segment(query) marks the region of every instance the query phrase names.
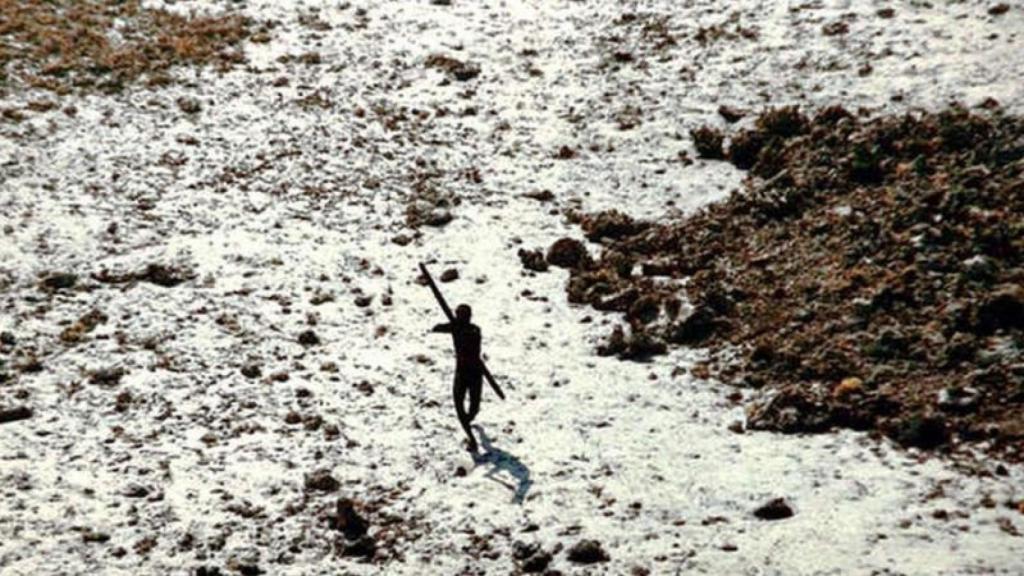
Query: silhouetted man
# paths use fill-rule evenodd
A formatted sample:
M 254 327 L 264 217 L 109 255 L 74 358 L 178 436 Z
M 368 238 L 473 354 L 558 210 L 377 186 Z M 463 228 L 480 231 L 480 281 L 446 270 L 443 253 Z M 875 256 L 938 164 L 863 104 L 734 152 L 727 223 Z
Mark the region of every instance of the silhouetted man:
M 463 304 L 456 307 L 454 322 L 435 325 L 431 332 L 452 333 L 456 356 L 456 368 L 453 392 L 457 416 L 461 425 L 468 437 L 468 447 L 470 451 L 477 451 L 477 443 L 470 429 L 470 424 L 479 412 L 483 375 L 483 365 L 480 357 L 481 351 L 481 332 L 478 326 L 470 322 L 472 312 L 470 306 Z M 463 404 L 468 390 L 470 403 L 468 413 Z

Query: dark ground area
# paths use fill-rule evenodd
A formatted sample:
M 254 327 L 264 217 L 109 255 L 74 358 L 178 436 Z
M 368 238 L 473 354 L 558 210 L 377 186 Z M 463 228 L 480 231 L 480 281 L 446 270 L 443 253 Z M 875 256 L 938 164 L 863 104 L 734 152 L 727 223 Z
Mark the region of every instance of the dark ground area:
M 569 300 L 624 313 L 629 326 L 616 328 L 598 352 L 632 359 L 660 353 L 674 346 L 708 346 L 712 352 L 711 370 L 723 380 L 746 387 L 776 390 L 748 409 L 748 427 L 789 433 L 822 431 L 835 426 L 881 431 L 905 445 L 936 449 L 962 440 L 986 440 L 1007 458 L 1020 458 L 1013 447 L 1024 437 L 1024 359 L 1024 268 L 1024 120 L 1001 113 L 998 104 L 990 102 L 976 112 L 953 106 L 945 111 L 861 120 L 840 107 L 824 108 L 811 118 L 795 108 L 768 109 L 750 127 L 727 136 L 709 127 L 692 133 L 702 157 L 727 160 L 750 173 L 744 189 L 700 212 L 674 222 L 641 222 L 615 211 L 577 217 L 588 238 L 605 246 L 597 262 L 579 245 L 564 239 L 550 249 L 547 260 L 570 268 Z M 681 291 L 694 306 L 683 306 Z

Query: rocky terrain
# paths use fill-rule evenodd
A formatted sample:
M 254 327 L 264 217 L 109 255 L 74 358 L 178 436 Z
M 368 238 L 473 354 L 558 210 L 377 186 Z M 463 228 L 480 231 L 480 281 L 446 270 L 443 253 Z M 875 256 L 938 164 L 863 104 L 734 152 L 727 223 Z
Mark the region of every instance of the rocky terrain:
M 811 119 L 795 107 L 772 109 L 758 116 L 752 128 L 733 132 L 726 154 L 721 133 L 708 127 L 693 132 L 703 157 L 722 158 L 751 173 L 745 189 L 689 217 L 663 224 L 636 221 L 616 210 L 580 218 L 588 239 L 606 244 L 598 260 L 585 257 L 560 262 L 573 271 L 568 287 L 569 300 L 626 314 L 628 329 L 616 328 L 600 352 L 632 358 L 664 352 L 668 346 L 711 345 L 718 353 L 719 377 L 747 387 L 775 389 L 748 412 L 749 428 L 811 433 L 835 426 L 881 430 L 902 444 L 934 449 L 956 441 L 986 440 L 1005 457 L 1018 460 L 1024 425 L 1020 414 L 1024 385 L 1024 120 L 1000 113 L 998 102 L 986 101 L 989 112 L 953 108 L 934 114 L 914 114 L 863 121 L 839 106 L 823 108 Z M 555 258 L 566 251 L 557 242 L 550 252 Z M 665 283 L 686 278 L 685 287 Z
M 781 383 L 804 384 L 773 360 L 760 370 L 743 346 L 750 328 L 719 312 L 720 331 L 639 362 L 599 354 L 625 313 L 569 301 L 564 291 L 580 261 L 607 262 L 620 277 L 629 259 L 608 249 L 636 233 L 737 208 L 760 168 L 728 162 L 739 134 L 757 135 L 762 111 L 798 108 L 811 135 L 898 130 L 900 117 L 925 131 L 944 114 L 969 127 L 978 122 L 1005 144 L 1024 103 L 1020 50 L 1024 11 L 1002 3 L 752 2 L 558 2 L 197 0 L 106 2 L 0 0 L 0 573 L 6 574 L 678 574 L 1018 574 L 1024 567 L 1024 470 L 1014 458 L 987 456 L 999 434 L 968 437 L 969 417 L 937 407 L 958 439 L 936 452 L 843 428 L 820 435 L 757 431 L 745 412 Z M 984 326 L 984 305 L 1014 279 L 1007 255 L 996 250 L 967 272 L 958 252 L 935 276 L 957 301 L 973 304 L 963 331 L 918 324 L 899 292 L 879 299 L 873 319 L 899 318 L 913 354 L 922 333 L 946 338 L 917 358 L 893 357 L 887 379 L 864 372 L 859 348 L 821 382 L 826 404 L 870 398 L 912 380 L 914 371 L 966 337 L 965 357 L 949 369 L 949 398 L 998 417 L 1001 404 L 968 370 L 989 353 L 1007 391 L 1013 375 L 1014 326 Z M 449 301 L 473 304 L 489 365 L 509 396 L 503 403 L 486 391 L 478 431 L 484 450 L 475 459 L 465 452 L 450 403 L 451 343 L 428 332 L 441 315 L 419 278 L 418 263 L 430 265 Z M 966 186 L 978 162 L 1008 186 L 1020 173 L 964 149 L 944 151 L 919 168 L 908 155 L 884 167 L 883 182 L 922 183 L 952 165 L 948 181 L 969 193 L 958 206 L 945 195 L 919 201 L 928 209 L 1011 211 L 996 188 Z M 794 178 L 758 205 L 775 215 L 754 231 L 768 243 L 791 221 L 842 206 L 822 197 L 780 194 L 801 189 Z M 902 239 L 914 224 L 890 229 L 918 253 L 941 240 L 966 248 L 972 231 L 934 221 Z M 813 151 L 844 147 L 824 137 L 817 149 L 799 132 L 767 150 L 793 150 L 765 163 L 816 172 Z M 864 193 L 889 194 L 872 183 L 828 220 L 849 235 L 876 214 Z M 681 271 L 655 277 L 678 297 L 680 319 L 701 304 L 702 281 Z M 807 326 L 861 344 L 883 334 L 880 324 L 833 333 L 806 317 Z M 726 344 L 737 351 L 738 373 L 713 371 Z M 811 343 L 796 336 L 772 352 L 795 354 Z M 863 241 L 887 258 L 903 258 L 871 234 Z M 919 278 L 884 278 L 923 297 Z M 738 246 L 739 228 L 717 233 L 723 249 Z M 826 121 L 819 116 L 838 104 L 853 117 Z M 753 281 L 733 276 L 718 280 L 728 292 Z M 620 212 L 597 227 L 579 225 L 614 208 Z M 864 287 L 885 271 L 867 267 Z M 840 395 L 833 377 L 854 378 Z M 752 212 L 727 225 L 750 225 Z M 828 357 L 809 368 L 831 371 Z

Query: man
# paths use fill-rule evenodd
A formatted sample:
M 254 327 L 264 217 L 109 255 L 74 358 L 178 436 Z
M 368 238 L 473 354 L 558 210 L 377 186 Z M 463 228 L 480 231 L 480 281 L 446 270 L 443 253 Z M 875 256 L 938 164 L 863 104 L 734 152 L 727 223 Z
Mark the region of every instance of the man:
M 456 368 L 453 392 L 456 411 L 459 421 L 468 438 L 468 449 L 473 452 L 477 452 L 477 443 L 470 429 L 470 424 L 479 412 L 483 377 L 483 364 L 480 357 L 482 336 L 479 327 L 470 322 L 472 312 L 470 306 L 463 304 L 456 307 L 454 322 L 435 325 L 431 332 L 452 333 L 456 356 Z M 469 410 L 467 411 L 464 404 L 467 390 L 469 394 Z

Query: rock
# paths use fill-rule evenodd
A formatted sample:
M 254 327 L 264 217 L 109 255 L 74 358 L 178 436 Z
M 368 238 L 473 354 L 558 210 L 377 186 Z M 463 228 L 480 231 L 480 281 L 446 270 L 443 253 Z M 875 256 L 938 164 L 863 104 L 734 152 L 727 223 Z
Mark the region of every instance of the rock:
M 826 36 L 846 35 L 849 31 L 849 25 L 842 21 L 837 21 L 824 25 L 822 28 L 822 33 Z
M 170 266 L 158 263 L 150 263 L 141 271 L 136 273 L 133 277 L 137 280 L 151 283 L 164 287 L 173 287 L 195 278 L 196 274 L 190 270 L 180 267 Z
M 537 272 L 544 272 L 548 270 L 548 262 L 545 260 L 543 252 L 539 249 L 532 250 L 520 249 L 517 254 L 524 268 Z
M 252 379 L 258 378 L 262 376 L 262 370 L 260 365 L 255 363 L 251 363 L 243 366 L 240 370 L 241 374 L 247 378 Z
M 340 483 L 333 477 L 329 470 L 325 469 L 321 469 L 313 472 L 312 474 L 306 476 L 304 484 L 307 491 L 329 492 L 335 492 L 340 488 Z
M 826 403 L 813 392 L 795 384 L 782 389 L 776 394 L 751 404 L 747 411 L 747 428 L 751 430 L 767 430 L 788 433 L 822 432 L 830 428 L 832 424 L 831 410 Z
M 737 122 L 743 118 L 746 114 L 744 111 L 725 105 L 721 105 L 718 109 L 719 115 L 727 122 L 731 124 Z
M 775 498 L 760 506 L 753 511 L 754 516 L 762 520 L 767 520 L 771 521 L 785 519 L 793 516 L 794 512 L 792 508 L 784 498 Z
M 345 557 L 352 557 L 371 558 L 375 555 L 376 549 L 376 543 L 374 539 L 369 536 L 364 536 L 353 542 L 345 540 L 342 540 L 336 543 L 337 549 L 340 549 L 340 554 Z
M 944 420 L 932 415 L 915 415 L 898 422 L 895 432 L 896 440 L 902 445 L 908 447 L 915 447 L 925 449 L 932 449 L 943 445 L 949 441 L 949 432 Z
M 575 149 L 567 145 L 562 145 L 554 155 L 554 158 L 562 160 L 569 160 L 574 158 L 578 155 Z
M 1013 284 L 1002 284 L 997 286 L 978 310 L 977 315 L 976 331 L 980 334 L 990 334 L 1000 329 L 1024 329 L 1024 286 Z
M 150 495 L 150 489 L 143 485 L 134 483 L 129 485 L 122 490 L 122 495 L 128 498 L 144 498 Z
M 90 374 L 89 379 L 90 384 L 108 387 L 117 386 L 122 378 L 127 374 L 126 370 L 117 366 L 116 368 L 106 368 L 94 371 Z
M 22 406 L 20 407 L 5 409 L 0 409 L 0 424 L 24 420 L 33 417 L 33 411 L 27 407 Z
M 683 320 L 670 327 L 668 331 L 668 339 L 671 343 L 688 345 L 699 344 L 713 335 L 717 327 L 716 319 L 717 315 L 709 306 L 699 305 Z
M 524 560 L 521 565 L 521 569 L 523 573 L 543 573 L 554 558 L 551 553 L 541 550 Z
M 528 192 L 523 194 L 524 197 L 536 200 L 540 202 L 549 202 L 555 199 L 555 195 L 551 191 L 547 189 L 541 190 Z
M 724 156 L 723 146 L 724 136 L 719 130 L 705 126 L 691 130 L 690 134 L 699 157 L 709 159 L 722 159 Z
M 569 561 L 580 564 L 590 564 L 609 561 L 610 557 L 603 549 L 599 541 L 591 539 L 585 539 L 580 541 L 569 549 L 567 555 Z
M 328 517 L 328 523 L 331 528 L 342 532 L 347 540 L 357 540 L 366 535 L 369 527 L 367 520 L 360 515 L 356 509 L 356 505 L 353 500 L 346 498 L 342 498 L 337 502 L 335 515 Z
M 459 274 L 458 269 L 450 268 L 443 271 L 439 278 L 442 283 L 446 283 L 451 282 L 459 278 Z
M 581 220 L 581 225 L 588 240 L 596 242 L 602 239 L 616 239 L 637 234 L 649 227 L 647 224 L 636 221 L 629 216 L 617 210 L 613 209 L 586 216 Z
M 373 296 L 369 295 L 360 295 L 355 298 L 354 303 L 357 307 L 364 308 L 370 306 L 373 300 Z
M 548 250 L 546 256 L 546 260 L 548 264 L 559 267 L 573 269 L 578 268 L 590 261 L 590 256 L 585 246 L 581 241 L 566 237 L 558 240 L 551 245 Z
M 17 341 L 15 336 L 10 332 L 4 331 L 0 333 L 0 345 L 10 347 L 14 347 Z
M 895 15 L 895 9 L 886 7 L 888 8 L 882 8 L 877 10 L 876 14 L 879 18 L 886 19 L 892 19 Z
M 518 540 L 513 543 L 512 556 L 515 560 L 524 560 L 542 550 L 540 544 L 535 542 L 530 544 Z
M 757 161 L 759 153 L 764 145 L 764 137 L 760 132 L 752 130 L 742 130 L 731 138 L 730 144 L 728 150 L 728 158 L 730 162 L 740 169 L 745 170 L 752 168 Z
M 962 387 L 950 387 L 939 390 L 937 394 L 937 405 L 942 409 L 949 412 L 953 412 L 966 413 L 974 410 L 979 404 L 981 395 L 979 390 L 976 388 L 966 386 Z
M 999 16 L 1005 14 L 1010 10 L 1010 6 L 1005 3 L 999 3 L 992 6 L 988 9 L 988 14 L 995 16 Z
M 68 289 L 74 287 L 78 279 L 78 275 L 73 273 L 63 272 L 47 274 L 40 283 L 41 288 L 47 291 L 54 291 Z
M 730 431 L 734 433 L 740 434 L 744 433 L 744 425 L 742 421 L 736 420 L 729 424 L 727 428 Z
M 453 217 L 450 211 L 444 208 L 433 208 L 426 216 L 423 222 L 425 225 L 433 227 L 440 227 L 445 225 L 452 221 Z
M 309 329 L 302 332 L 298 337 L 298 342 L 302 345 L 307 347 L 319 345 L 321 342 L 318 336 L 313 330 Z
M 187 114 L 195 114 L 201 111 L 202 107 L 200 102 L 197 98 L 190 96 L 181 96 L 176 101 L 178 108 L 183 112 Z
M 110 541 L 110 535 L 104 532 L 97 532 L 92 529 L 88 529 L 82 533 L 82 541 L 88 543 L 104 543 Z
M 441 70 L 451 77 L 458 81 L 463 82 L 471 80 L 477 77 L 481 72 L 481 68 L 477 64 L 470 62 L 464 62 L 448 56 L 435 54 L 428 57 L 425 66 Z

